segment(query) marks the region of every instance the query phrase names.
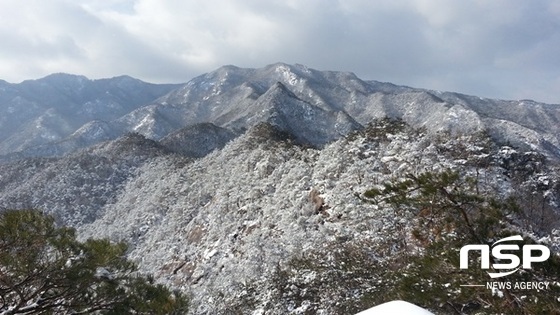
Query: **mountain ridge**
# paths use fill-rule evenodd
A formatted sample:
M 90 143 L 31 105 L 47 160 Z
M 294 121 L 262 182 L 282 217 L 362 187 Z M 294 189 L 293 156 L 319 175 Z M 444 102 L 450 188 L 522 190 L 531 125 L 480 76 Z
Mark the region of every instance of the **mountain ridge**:
M 169 85 L 153 85 L 124 75 L 108 79 L 90 80 L 83 76 L 64 74 L 53 74 L 41 79 L 25 81 L 19 84 L 7 84 L 13 91 L 0 96 L 0 127 L 4 135 L 0 140 L 0 156 L 18 152 L 17 156 L 52 156 L 74 151 L 100 142 L 114 139 L 128 132 L 138 132 L 151 139 L 158 140 L 181 128 L 202 123 L 211 123 L 239 135 L 258 123 L 268 121 L 295 135 L 300 141 L 313 145 L 322 145 L 354 130 L 364 128 L 371 120 L 386 117 L 401 119 L 415 127 L 422 127 L 431 132 L 473 133 L 484 129 L 500 141 L 542 150 L 551 155 L 560 156 L 560 113 L 559 106 L 528 101 L 509 101 L 488 99 L 451 92 L 443 92 L 400 86 L 389 83 L 361 79 L 351 72 L 321 71 L 298 65 L 277 63 L 260 68 L 241 68 L 229 65 L 196 77 L 185 84 Z M 312 123 L 305 120 L 317 115 Z M 19 132 L 13 133 L 16 125 L 20 126 Z M 27 113 L 21 113 L 21 108 L 26 108 Z M 46 100 L 39 103 L 38 98 Z
M 103 121 L 109 121 L 128 112 L 132 109 L 149 103 L 154 99 L 173 89 L 179 85 L 157 85 L 143 82 L 128 76 L 121 76 L 109 79 L 90 80 L 83 76 L 64 74 L 53 74 L 37 80 L 27 80 L 17 84 L 7 84 L 0 92 L 0 155 L 19 152 L 26 156 L 26 150 L 33 151 L 28 156 L 40 155 L 40 146 L 44 147 L 65 140 L 84 125 L 96 120 Z M 72 147 L 70 151 L 80 148 Z

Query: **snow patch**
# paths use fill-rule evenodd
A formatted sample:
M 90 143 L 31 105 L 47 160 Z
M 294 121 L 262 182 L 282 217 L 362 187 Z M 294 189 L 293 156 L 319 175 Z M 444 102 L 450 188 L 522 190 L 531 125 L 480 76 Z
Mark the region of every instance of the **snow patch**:
M 433 313 L 427 310 L 405 301 L 397 300 L 396 301 L 392 301 L 376 306 L 364 311 L 358 313 L 355 315 L 387 315 L 391 314 L 400 315 L 434 315 Z

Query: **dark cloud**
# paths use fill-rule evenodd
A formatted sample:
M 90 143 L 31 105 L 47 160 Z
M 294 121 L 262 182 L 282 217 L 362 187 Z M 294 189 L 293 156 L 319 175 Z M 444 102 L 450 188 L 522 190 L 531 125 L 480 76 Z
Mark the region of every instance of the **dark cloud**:
M 516 99 L 530 98 L 560 104 L 556 91 L 560 88 L 560 5 L 554 0 L 523 1 L 519 0 L 469 1 L 421 0 L 402 1 L 384 0 L 375 1 L 363 0 L 284 0 L 210 0 L 206 1 L 150 0 L 60 0 L 23 2 L 15 0 L 5 0 L 0 3 L 0 41 L 0 77 L 13 82 L 46 75 L 52 72 L 73 72 L 96 78 L 127 74 L 155 82 L 185 82 L 194 76 L 226 64 L 248 67 L 259 67 L 279 61 L 304 64 L 318 69 L 352 71 L 361 77 L 420 87 L 456 91 L 488 97 Z

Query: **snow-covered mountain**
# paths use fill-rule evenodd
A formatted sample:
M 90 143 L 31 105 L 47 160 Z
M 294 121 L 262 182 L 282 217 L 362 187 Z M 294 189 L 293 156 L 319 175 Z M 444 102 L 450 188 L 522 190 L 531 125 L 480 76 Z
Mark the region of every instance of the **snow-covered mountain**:
M 128 132 L 136 132 L 156 141 L 185 127 L 210 123 L 237 135 L 262 122 L 268 122 L 295 136 L 299 142 L 315 146 L 321 146 L 353 131 L 364 128 L 371 120 L 385 117 L 398 118 L 417 128 L 424 128 L 429 132 L 470 133 L 485 130 L 494 138 L 518 146 L 543 150 L 552 155 L 558 155 L 560 146 L 559 131 L 560 112 L 558 106 L 527 101 L 510 101 L 486 99 L 454 93 L 431 91 L 360 79 L 351 73 L 313 70 L 301 65 L 277 63 L 258 69 L 248 69 L 226 66 L 195 78 L 184 85 L 152 85 L 127 77 L 91 81 L 84 77 L 59 74 L 37 80 L 14 84 L 3 83 L 0 87 L 0 155 L 33 156 L 56 156 L 121 136 Z
M 66 74 L 54 74 L 41 79 L 24 81 L 18 85 L 0 81 L 0 155 L 19 152 L 27 156 L 46 156 L 58 155 L 94 144 L 107 139 L 114 139 L 123 134 L 122 130 L 115 129 L 107 123 L 151 102 L 179 85 L 164 84 L 160 85 L 146 83 L 127 76 L 122 76 L 109 79 L 90 80 L 85 77 Z
M 423 127 L 432 132 L 447 131 L 452 132 L 473 132 L 487 129 L 493 136 L 517 145 L 525 144 L 531 147 L 547 148 L 551 153 L 556 154 L 559 141 L 557 137 L 559 115 L 557 106 L 524 101 L 506 101 L 485 99 L 452 93 L 443 93 L 397 86 L 386 83 L 361 80 L 351 73 L 318 71 L 299 65 L 289 65 L 280 63 L 257 69 L 243 69 L 232 66 L 225 66 L 213 72 L 197 77 L 182 87 L 157 100 L 154 105 L 142 108 L 122 117 L 119 121 L 129 130 L 135 130 L 152 139 L 160 139 L 172 131 L 185 126 L 209 122 L 232 131 L 238 134 L 261 122 L 269 122 L 294 135 L 302 142 L 314 145 L 322 145 L 354 130 L 362 128 L 375 118 L 389 117 L 402 119 L 414 127 Z
M 130 125 L 141 126 L 143 121 L 158 121 L 155 112 L 171 121 L 171 117 L 182 117 L 181 126 L 204 122 L 210 122 L 238 133 L 264 121 L 269 122 L 295 135 L 300 141 L 316 145 L 322 145 L 354 130 L 362 128 L 374 119 L 388 117 L 401 119 L 415 128 L 424 128 L 430 132 L 470 133 L 485 130 L 500 141 L 533 148 L 543 149 L 552 154 L 557 154 L 560 141 L 558 137 L 560 113 L 559 106 L 526 101 L 510 101 L 486 99 L 454 93 L 408 88 L 380 82 L 362 80 L 351 73 L 319 71 L 300 65 L 290 65 L 280 63 L 257 69 L 243 69 L 232 66 L 225 66 L 213 72 L 197 77 L 184 86 L 159 99 L 157 109 L 146 110 L 143 115 L 131 115 L 128 120 Z M 156 139 L 162 137 L 154 127 L 146 136 Z
M 244 69 L 228 66 L 201 76 L 141 106 L 133 106 L 112 117 L 88 116 L 59 142 L 29 148 L 0 162 L 0 208 L 40 208 L 54 215 L 59 222 L 76 227 L 81 238 L 102 237 L 125 241 L 130 245 L 129 256 L 137 262 L 143 272 L 154 274 L 156 280 L 192 295 L 192 314 L 353 314 L 370 307 L 397 280 L 385 277 L 395 256 L 421 254 L 426 246 L 413 237 L 419 218 L 412 212 L 397 213 L 394 209 L 364 201 L 364 191 L 413 174 L 451 170 L 478 182 L 477 193 L 503 199 L 514 196 L 524 211 L 507 222 L 528 237 L 544 242 L 555 252 L 559 252 L 560 184 L 558 161 L 560 106 L 526 101 L 491 100 L 448 92 L 437 92 L 360 79 L 350 73 L 318 71 L 299 65 L 274 64 L 260 69 Z M 462 300 L 458 283 L 435 279 L 429 285 L 443 288 L 447 301 L 426 305 L 427 301 L 411 301 L 441 315 L 459 309 L 482 307 L 479 300 Z M 531 304 L 543 296 L 524 296 L 524 303 Z M 442 238 L 454 238 L 452 228 Z

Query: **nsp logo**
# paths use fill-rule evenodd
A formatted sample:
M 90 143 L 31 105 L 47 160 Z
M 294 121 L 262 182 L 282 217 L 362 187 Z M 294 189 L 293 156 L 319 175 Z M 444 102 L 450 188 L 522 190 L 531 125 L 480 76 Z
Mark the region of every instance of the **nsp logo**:
M 523 239 L 519 234 L 501 239 L 495 242 L 491 246 L 484 244 L 474 244 L 463 246 L 460 251 L 460 269 L 468 269 L 469 260 L 468 255 L 469 251 L 480 251 L 481 257 L 481 269 L 490 269 L 490 252 L 493 258 L 492 268 L 497 271 L 504 270 L 510 270 L 501 272 L 488 272 L 491 278 L 497 278 L 513 274 L 521 268 L 526 269 L 531 269 L 532 262 L 542 262 L 547 260 L 550 256 L 550 249 L 544 245 L 530 244 L 522 246 L 522 260 L 517 253 L 511 253 L 511 251 L 519 251 L 520 247 L 516 244 L 500 244 L 509 241 L 523 241 Z M 505 264 L 504 261 L 510 261 Z

